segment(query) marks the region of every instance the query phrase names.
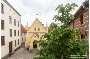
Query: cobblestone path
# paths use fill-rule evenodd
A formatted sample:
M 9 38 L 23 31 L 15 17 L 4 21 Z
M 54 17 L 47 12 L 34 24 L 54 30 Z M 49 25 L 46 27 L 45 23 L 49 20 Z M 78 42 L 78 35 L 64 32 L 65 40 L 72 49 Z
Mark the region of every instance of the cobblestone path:
M 12 56 L 6 59 L 33 59 L 35 55 L 35 53 L 28 53 L 30 52 L 24 49 L 25 48 L 21 48 L 19 49 L 12 55 L 10 55 Z

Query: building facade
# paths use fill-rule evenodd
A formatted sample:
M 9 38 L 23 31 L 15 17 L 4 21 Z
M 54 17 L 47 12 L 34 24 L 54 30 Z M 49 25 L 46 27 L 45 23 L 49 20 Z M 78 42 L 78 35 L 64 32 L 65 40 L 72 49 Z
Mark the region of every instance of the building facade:
M 88 0 L 84 2 L 83 1 L 83 5 L 81 5 L 79 9 L 78 9 L 74 15 L 75 16 L 74 20 L 73 20 L 68 24 L 71 26 L 76 29 L 79 29 L 80 30 L 81 38 L 82 39 L 86 39 L 88 42 L 89 36 L 89 1 Z
M 25 29 L 28 30 L 30 28 L 27 26 L 25 26 Z
M 9 56 L 19 47 L 20 47 L 21 43 L 20 40 L 21 26 L 20 28 L 21 20 L 21 16 L 10 4 L 7 0 L 1 0 L 1 59 L 5 59 Z
M 26 37 L 27 31 L 21 23 L 21 43 L 25 42 L 26 41 Z
M 26 39 L 25 43 L 25 47 L 28 47 L 29 45 L 30 49 L 31 49 L 35 48 L 40 49 L 39 45 L 37 44 L 35 44 L 36 39 L 37 41 L 41 39 L 39 38 L 46 33 L 48 33 L 48 28 L 45 28 L 42 23 L 37 19 L 39 18 L 36 18 L 32 25 L 31 25 L 27 31 Z

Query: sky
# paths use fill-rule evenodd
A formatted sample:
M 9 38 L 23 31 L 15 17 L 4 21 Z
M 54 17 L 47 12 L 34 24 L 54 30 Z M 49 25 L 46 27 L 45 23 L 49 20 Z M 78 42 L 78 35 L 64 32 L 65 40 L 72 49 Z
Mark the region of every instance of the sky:
M 56 7 L 61 4 L 65 4 L 64 5 L 68 3 L 75 3 L 79 6 L 78 7 L 77 6 L 73 12 L 72 10 L 72 14 L 76 14 L 75 13 L 85 0 L 7 0 L 21 15 L 21 23 L 23 26 L 27 25 L 27 21 L 28 23 L 29 28 L 33 22 L 34 22 L 37 17 L 41 23 L 42 21 L 42 25 L 43 23 L 45 27 L 47 23 L 48 27 L 50 24 L 50 23 L 55 22 L 52 20 L 54 16 L 55 15 L 57 14 L 57 11 L 55 11 Z M 59 21 L 58 23 L 60 23 Z M 36 15 L 37 14 L 39 15 Z

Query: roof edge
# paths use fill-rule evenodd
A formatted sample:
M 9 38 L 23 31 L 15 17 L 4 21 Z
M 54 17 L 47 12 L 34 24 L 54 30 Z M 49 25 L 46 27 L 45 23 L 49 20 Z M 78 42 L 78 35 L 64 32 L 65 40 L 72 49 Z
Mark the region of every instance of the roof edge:
M 3 0 L 6 4 L 12 8 L 20 17 L 22 15 L 18 14 L 20 13 L 16 11 L 14 7 L 12 7 L 12 6 L 7 0 Z

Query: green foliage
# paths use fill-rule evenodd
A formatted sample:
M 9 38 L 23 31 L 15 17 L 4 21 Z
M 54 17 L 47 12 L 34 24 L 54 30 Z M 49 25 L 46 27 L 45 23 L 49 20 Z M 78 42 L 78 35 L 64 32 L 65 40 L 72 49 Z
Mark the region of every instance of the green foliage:
M 84 55 L 89 53 L 88 48 L 89 50 L 88 43 L 86 40 L 82 39 L 78 40 L 77 40 L 73 43 L 71 44 L 73 45 L 71 51 L 70 49 L 71 53 L 69 54 L 76 55 Z
M 62 59 L 67 59 L 66 55 L 67 56 L 72 55 L 84 55 L 86 54 L 87 56 L 88 52 L 88 42 L 83 39 L 80 39 L 80 33 L 78 29 L 74 29 L 69 26 L 68 24 L 74 17 L 70 12 L 75 9 L 73 8 L 77 6 L 75 3 L 70 4 L 68 3 L 69 4 L 64 5 L 66 6 L 60 5 L 55 9 L 58 10 L 58 14 L 56 15 L 54 15 L 56 16 L 52 19 L 56 21 L 60 21 L 65 24 L 62 24 L 64 25 L 58 26 L 53 23 L 51 23 L 50 28 L 51 28 L 51 32 L 49 33 L 47 33 L 40 38 L 42 39 L 36 43 L 39 43 L 39 46 L 41 46 L 41 50 L 39 51 L 38 51 L 37 55 L 39 55 L 39 57 L 35 57 L 34 59 L 59 59 L 64 58 Z M 75 36 L 77 36 L 77 40 L 75 40 Z M 44 38 L 46 38 L 46 40 L 42 40 Z
M 56 20 L 63 22 L 61 23 L 68 24 L 72 19 L 73 21 L 74 17 L 70 12 L 74 10 L 76 6 L 77 7 L 78 6 L 74 3 L 70 4 L 69 3 L 64 6 L 62 5 L 64 4 L 58 5 L 59 6 L 55 9 L 58 10 L 58 14 L 54 16 L 56 17 L 53 18 L 53 20 L 58 21 Z

